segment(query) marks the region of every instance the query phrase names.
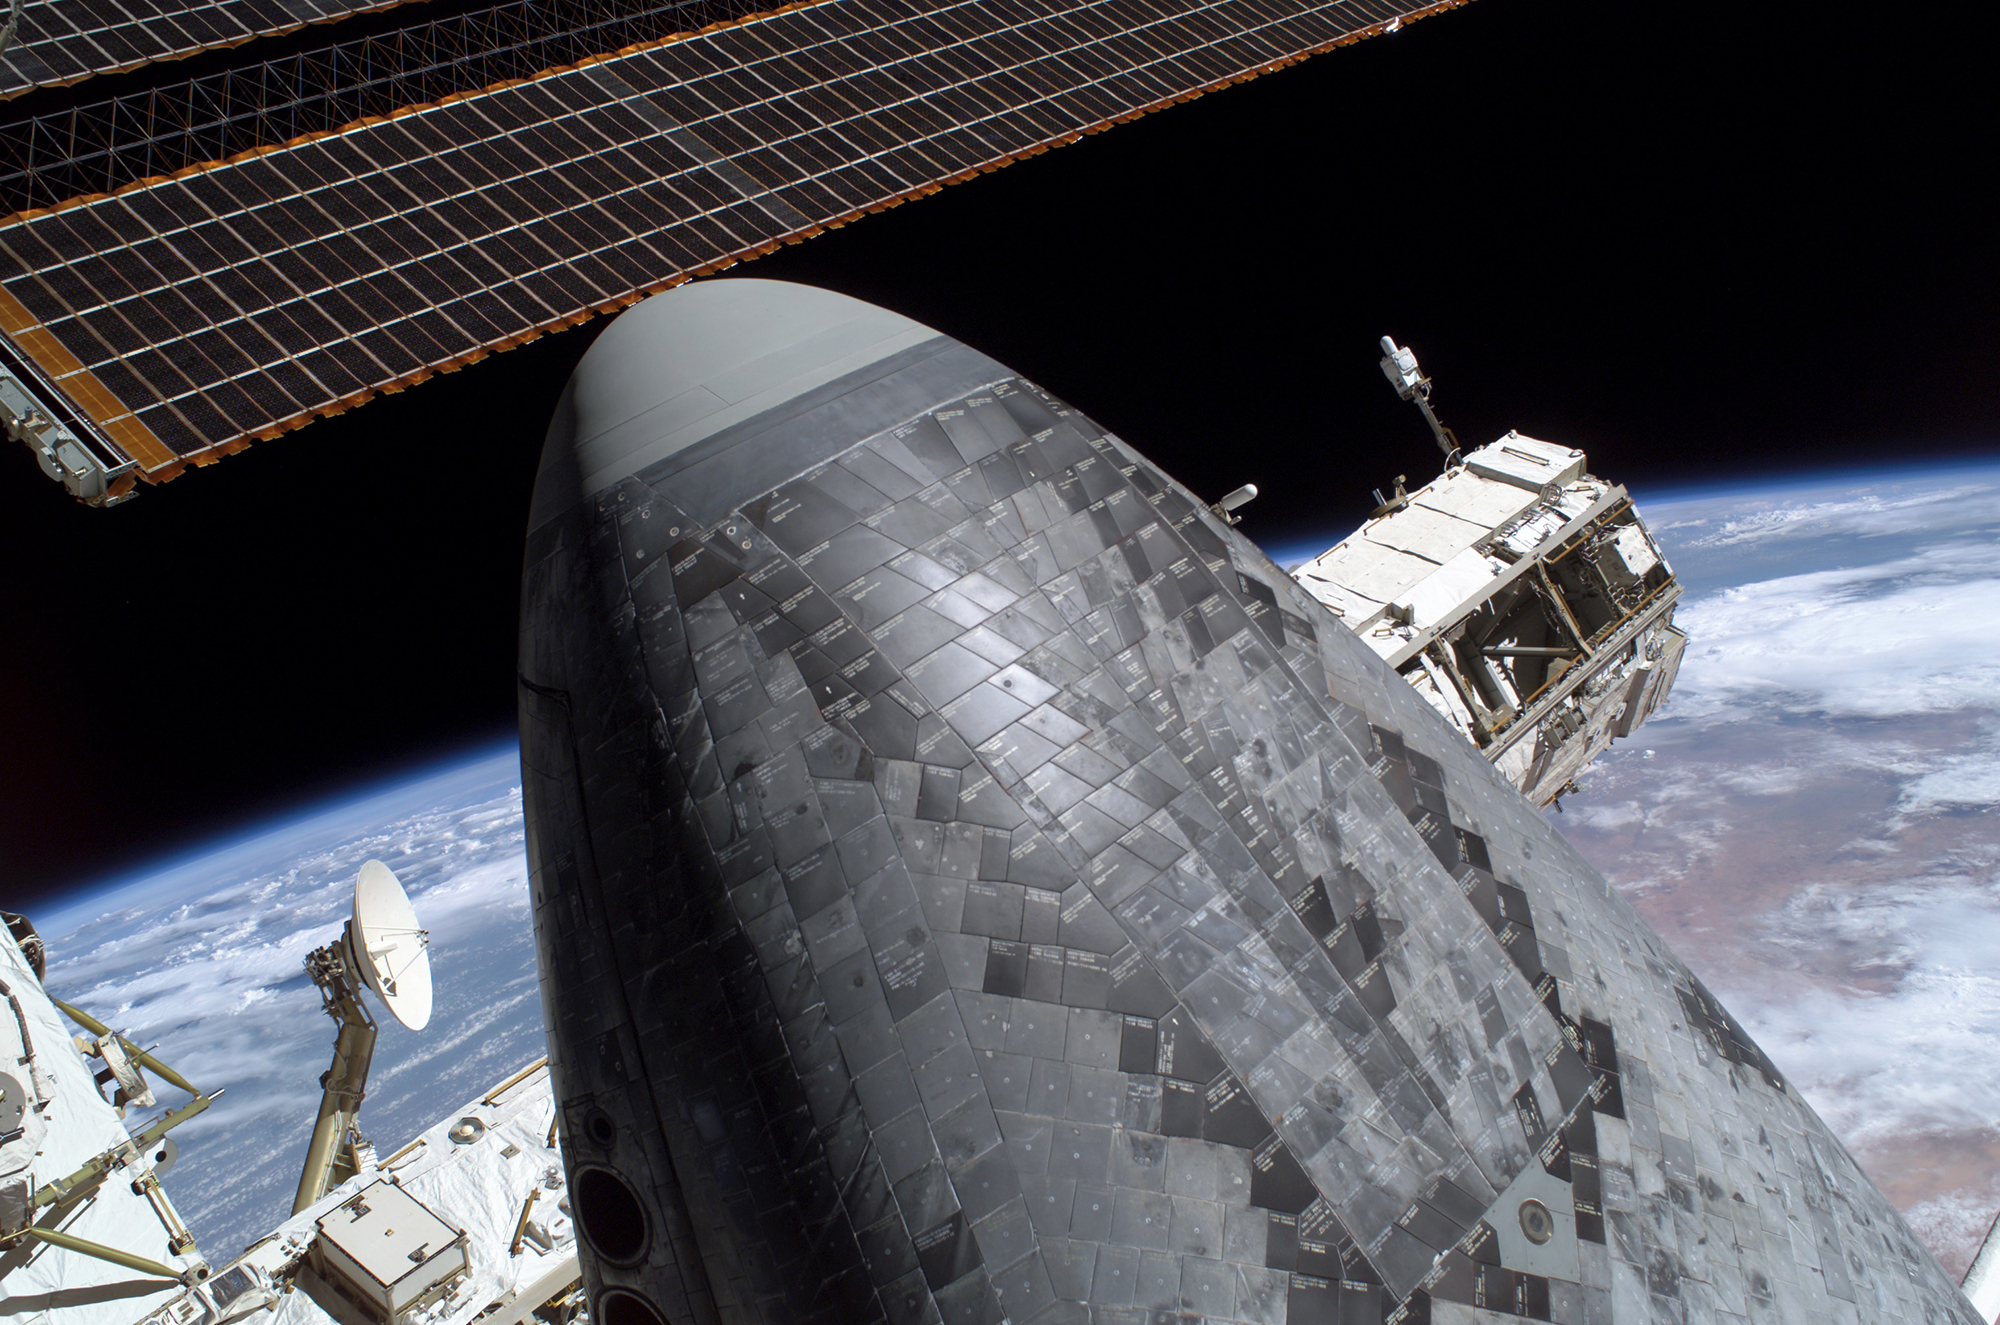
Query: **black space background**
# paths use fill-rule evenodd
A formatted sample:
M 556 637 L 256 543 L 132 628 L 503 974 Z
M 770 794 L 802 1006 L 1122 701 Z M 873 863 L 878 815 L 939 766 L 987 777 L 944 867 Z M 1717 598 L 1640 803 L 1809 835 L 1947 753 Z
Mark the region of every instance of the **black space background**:
M 1387 331 L 1418 349 L 1443 416 L 1471 446 L 1512 428 L 1588 449 L 1595 471 L 1646 491 L 1749 475 L 1992 452 L 2000 438 L 2000 288 L 1994 26 L 1981 2 L 1900 6 L 1786 2 L 1711 8 L 1654 0 L 1479 0 L 1476 4 L 1103 134 L 755 262 L 740 274 L 817 282 L 902 311 L 986 351 L 1079 406 L 1210 497 L 1249 480 L 1264 488 L 1245 528 L 1271 546 L 1346 533 L 1397 472 L 1426 480 L 1438 461 L 1421 421 L 1378 375 L 1376 337 Z M 266 818 L 510 734 L 517 579 L 527 497 L 546 414 L 601 322 L 495 358 L 198 471 L 110 512 L 72 506 L 17 446 L 0 447 L 0 906 L 21 907 Z

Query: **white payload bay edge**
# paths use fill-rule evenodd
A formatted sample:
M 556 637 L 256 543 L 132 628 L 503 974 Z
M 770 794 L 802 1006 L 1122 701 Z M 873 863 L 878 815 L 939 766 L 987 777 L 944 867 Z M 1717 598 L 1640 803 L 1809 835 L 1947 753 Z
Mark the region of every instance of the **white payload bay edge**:
M 162 1120 L 129 1134 L 119 1107 L 106 1100 L 81 1045 L 89 1045 L 119 1099 L 149 1107 L 153 1102 L 133 1066 L 137 1051 L 111 1037 L 108 1045 L 76 1035 L 43 987 L 36 965 L 11 932 L 0 937 L 0 1320 L 69 1325 L 128 1325 L 208 1273 L 154 1174 L 172 1161 Z M 206 1107 L 208 1096 L 197 1096 L 167 1117 L 188 1117 Z M 122 1263 L 77 1248 L 112 1250 Z M 40 953 L 29 929 L 29 950 Z
M 564 1322 L 575 1304 L 580 1276 L 546 1060 L 541 1060 L 441 1121 L 372 1170 L 357 1174 L 262 1239 L 211 1283 L 228 1281 L 245 1305 L 214 1316 L 178 1320 L 168 1310 L 148 1317 L 144 1325 L 215 1325 L 266 1305 L 275 1309 L 269 1325 L 516 1325 L 540 1310 L 545 1321 Z
M 1296 579 L 1382 656 L 1537 803 L 1548 804 L 1569 789 L 1578 773 L 1616 737 L 1628 735 L 1666 699 L 1687 640 L 1671 621 L 1681 589 L 1622 487 L 1587 474 L 1583 452 L 1512 433 L 1470 454 L 1417 492 L 1396 494 L 1356 533 L 1292 571 Z

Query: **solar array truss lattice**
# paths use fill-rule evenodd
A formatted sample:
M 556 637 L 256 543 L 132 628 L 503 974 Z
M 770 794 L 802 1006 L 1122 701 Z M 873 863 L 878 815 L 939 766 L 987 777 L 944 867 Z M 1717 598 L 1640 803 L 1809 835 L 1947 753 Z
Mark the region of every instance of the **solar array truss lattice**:
M 39 86 L 71 84 L 99 74 L 117 72 L 197 53 L 397 4 L 402 0 L 45 0 L 24 6 L 17 38 L 0 57 L 0 99 L 19 96 Z

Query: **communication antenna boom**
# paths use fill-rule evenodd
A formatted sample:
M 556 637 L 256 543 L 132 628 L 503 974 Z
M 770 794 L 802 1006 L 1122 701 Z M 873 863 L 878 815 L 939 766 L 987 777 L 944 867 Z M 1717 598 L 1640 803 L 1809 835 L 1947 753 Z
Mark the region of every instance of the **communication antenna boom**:
M 1423 374 L 1411 349 L 1397 344 L 1392 337 L 1385 335 L 1379 341 L 1385 356 L 1380 361 L 1380 368 L 1403 400 L 1414 402 L 1421 411 L 1446 459 L 1446 467 L 1450 468 L 1457 461 L 1460 451 L 1455 435 L 1439 420 L 1430 403 L 1432 380 Z
M 369 1146 L 356 1124 L 378 1030 L 360 994 L 364 985 L 375 993 L 392 1016 L 409 1029 L 420 1030 L 428 1023 L 434 1001 L 426 932 L 419 924 L 404 888 L 385 864 L 371 859 L 363 864 L 356 882 L 352 916 L 336 941 L 308 954 L 304 966 L 322 993 L 324 1009 L 338 1026 L 332 1064 L 322 1079 L 323 1095 L 293 1207 L 296 1214 L 366 1166 Z

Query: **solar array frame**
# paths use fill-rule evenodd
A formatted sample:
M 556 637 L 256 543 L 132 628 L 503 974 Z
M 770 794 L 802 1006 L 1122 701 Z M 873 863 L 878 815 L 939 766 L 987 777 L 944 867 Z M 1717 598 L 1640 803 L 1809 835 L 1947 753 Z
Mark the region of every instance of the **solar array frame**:
M 125 71 L 159 61 L 176 59 L 366 12 L 394 7 L 405 0 L 47 0 L 26 6 L 16 40 L 0 56 L 0 100 L 21 96 L 37 87 L 72 84 L 96 75 Z
M 23 364 L 155 480 L 592 316 L 833 226 L 1145 113 L 1463 2 L 1454 0 L 821 0 L 606 56 L 123 190 L 0 221 L 0 325 Z

